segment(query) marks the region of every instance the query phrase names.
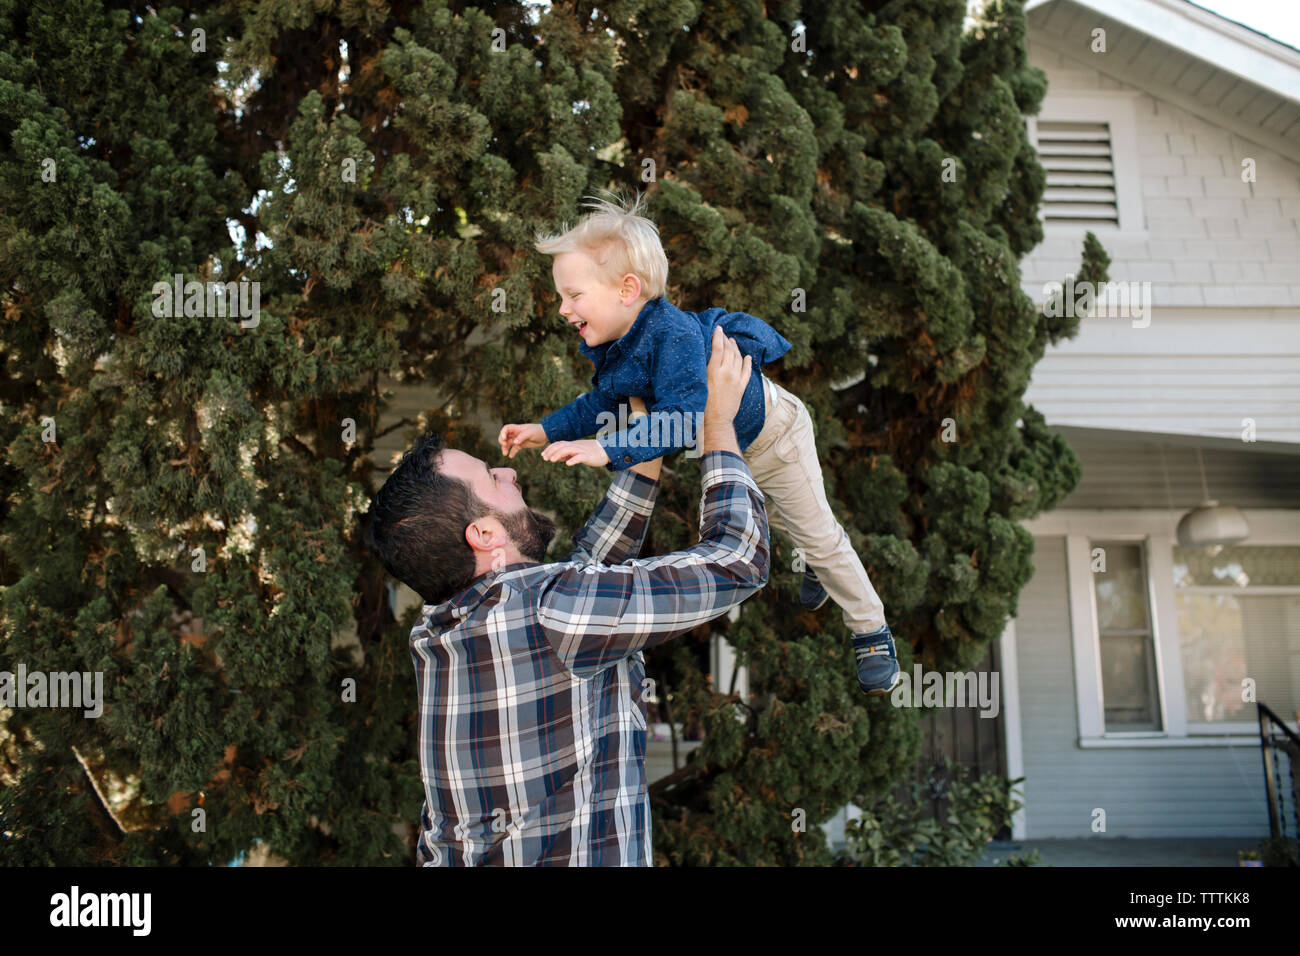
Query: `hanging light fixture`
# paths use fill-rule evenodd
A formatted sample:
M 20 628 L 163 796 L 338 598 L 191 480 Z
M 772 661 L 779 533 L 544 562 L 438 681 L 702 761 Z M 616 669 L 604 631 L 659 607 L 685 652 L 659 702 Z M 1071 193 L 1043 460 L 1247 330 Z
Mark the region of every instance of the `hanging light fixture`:
M 1244 516 L 1237 507 L 1221 505 L 1215 500 L 1210 499 L 1201 452 L 1198 446 L 1197 455 L 1200 469 L 1204 498 L 1202 504 L 1187 512 L 1179 521 L 1176 532 L 1179 545 L 1195 547 L 1228 546 L 1239 542 L 1249 537 L 1250 529 Z

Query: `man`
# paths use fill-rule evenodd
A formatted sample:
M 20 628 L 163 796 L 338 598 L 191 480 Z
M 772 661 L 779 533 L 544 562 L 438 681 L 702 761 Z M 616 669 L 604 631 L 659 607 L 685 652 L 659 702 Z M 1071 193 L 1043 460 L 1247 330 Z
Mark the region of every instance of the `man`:
M 547 518 L 528 509 L 510 468 L 491 469 L 477 459 L 428 439 L 405 457 L 375 498 L 370 529 L 371 548 L 391 573 L 419 592 L 427 604 L 410 637 L 419 701 L 419 747 L 425 795 L 417 853 L 419 865 L 651 865 L 650 812 L 645 771 L 644 651 L 727 612 L 766 584 L 769 564 L 768 524 L 761 495 L 740 453 L 733 424 L 752 367 L 718 328 L 708 368 L 708 399 L 701 429 L 702 470 L 701 541 L 686 551 L 636 561 L 657 493 L 661 458 L 617 473 L 601 505 L 576 538 L 568 561 L 540 564 L 555 527 Z

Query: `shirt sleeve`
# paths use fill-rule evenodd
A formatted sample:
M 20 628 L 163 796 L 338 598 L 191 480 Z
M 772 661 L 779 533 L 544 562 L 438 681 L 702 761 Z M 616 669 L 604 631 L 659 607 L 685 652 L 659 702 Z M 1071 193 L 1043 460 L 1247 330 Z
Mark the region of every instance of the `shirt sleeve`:
M 541 419 L 539 423 L 543 428 L 549 441 L 567 441 L 581 439 L 596 432 L 600 424 L 601 413 L 609 413 L 617 417 L 619 404 L 608 400 L 596 390 L 583 394 L 566 405 Z
M 650 375 L 654 396 L 654 406 L 647 409 L 649 414 L 626 429 L 597 438 L 610 459 L 607 469 L 617 471 L 686 448 L 698 447 L 701 423 L 707 400 L 707 365 L 702 331 L 696 323 L 674 332 L 654 353 Z
M 614 478 L 601 504 L 574 539 L 574 549 L 568 560 L 577 563 L 620 563 L 637 556 L 644 540 L 659 488 L 659 482 L 629 470 L 619 472 Z
M 686 550 L 648 559 L 626 561 L 617 565 L 570 566 L 545 584 L 538 597 L 538 621 L 560 661 L 582 680 L 591 678 L 613 664 L 722 615 L 765 585 L 769 569 L 769 534 L 763 499 L 742 457 L 731 452 L 711 451 L 704 455 L 699 543 Z

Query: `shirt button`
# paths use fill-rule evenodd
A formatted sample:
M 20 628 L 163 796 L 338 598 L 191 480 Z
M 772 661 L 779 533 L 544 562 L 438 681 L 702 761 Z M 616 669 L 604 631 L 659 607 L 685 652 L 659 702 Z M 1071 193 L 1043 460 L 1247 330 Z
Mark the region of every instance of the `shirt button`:
M 631 463 L 632 459 L 629 455 L 625 455 L 622 460 L 626 463 Z

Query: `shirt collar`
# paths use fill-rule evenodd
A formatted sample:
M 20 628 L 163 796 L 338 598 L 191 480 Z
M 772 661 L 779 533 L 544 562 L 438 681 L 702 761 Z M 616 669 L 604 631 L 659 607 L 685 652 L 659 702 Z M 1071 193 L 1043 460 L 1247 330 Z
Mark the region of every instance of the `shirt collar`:
M 633 323 L 625 334 L 613 342 L 591 347 L 584 342 L 580 344 L 580 352 L 595 362 L 606 355 L 610 349 L 617 348 L 620 353 L 629 353 L 635 351 L 635 345 L 664 303 L 664 298 L 661 296 L 647 301 L 642 307 Z
M 430 606 L 429 617 L 431 623 L 440 626 L 450 626 L 469 616 L 496 587 L 502 578 L 509 573 L 537 566 L 537 562 L 524 561 L 511 564 L 499 569 L 488 571 L 476 577 L 463 589 L 455 595 L 442 603 Z

